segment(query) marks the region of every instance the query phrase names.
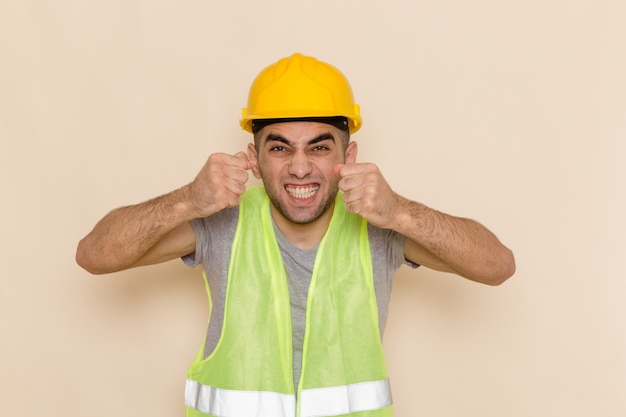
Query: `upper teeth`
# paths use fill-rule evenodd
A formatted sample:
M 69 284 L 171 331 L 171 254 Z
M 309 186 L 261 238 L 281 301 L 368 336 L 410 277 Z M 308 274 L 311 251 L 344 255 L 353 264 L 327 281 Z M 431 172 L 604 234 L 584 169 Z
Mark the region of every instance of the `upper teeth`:
M 318 190 L 320 186 L 313 186 L 299 187 L 287 186 L 286 189 L 290 195 L 295 196 L 293 197 L 304 199 L 309 198 L 315 194 Z

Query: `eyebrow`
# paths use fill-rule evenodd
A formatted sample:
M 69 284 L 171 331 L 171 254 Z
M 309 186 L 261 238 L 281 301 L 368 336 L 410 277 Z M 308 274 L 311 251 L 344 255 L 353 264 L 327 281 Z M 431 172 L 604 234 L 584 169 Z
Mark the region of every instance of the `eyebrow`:
M 331 133 L 327 132 L 319 135 L 309 140 L 306 144 L 308 146 L 313 145 L 326 140 L 330 140 L 335 144 L 335 137 Z M 279 142 L 288 145 L 293 146 L 293 142 L 290 141 L 286 138 L 278 134 L 269 133 L 265 140 L 266 143 L 273 141 Z

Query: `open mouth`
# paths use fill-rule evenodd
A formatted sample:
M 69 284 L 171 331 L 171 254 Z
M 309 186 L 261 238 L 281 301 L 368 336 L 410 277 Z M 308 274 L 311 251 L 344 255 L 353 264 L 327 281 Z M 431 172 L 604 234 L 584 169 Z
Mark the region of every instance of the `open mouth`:
M 320 189 L 319 185 L 310 185 L 304 186 L 286 185 L 285 190 L 293 197 L 299 199 L 307 199 L 312 197 Z

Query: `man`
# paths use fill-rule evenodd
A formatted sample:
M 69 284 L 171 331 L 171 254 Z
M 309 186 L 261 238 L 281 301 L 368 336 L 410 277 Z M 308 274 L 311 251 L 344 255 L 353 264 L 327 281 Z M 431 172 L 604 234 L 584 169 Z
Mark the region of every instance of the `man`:
M 335 68 L 312 57 L 295 54 L 264 69 L 254 81 L 241 123 L 244 129 L 254 134 L 254 143 L 235 155 L 212 154 L 193 182 L 167 194 L 137 205 L 116 209 L 103 218 L 78 246 L 77 262 L 91 273 L 102 274 L 182 257 L 189 266 L 202 264 L 210 293 L 211 315 L 206 340 L 188 374 L 184 400 L 188 416 L 392 416 L 391 394 L 381 344 L 393 274 L 402 263 L 453 273 L 478 282 L 497 286 L 513 274 L 515 267 L 513 255 L 488 229 L 473 221 L 444 214 L 396 194 L 373 163 L 357 163 L 357 144 L 349 139 L 361 126 L 361 118 L 347 79 Z M 263 187 L 246 188 L 249 172 L 263 181 Z

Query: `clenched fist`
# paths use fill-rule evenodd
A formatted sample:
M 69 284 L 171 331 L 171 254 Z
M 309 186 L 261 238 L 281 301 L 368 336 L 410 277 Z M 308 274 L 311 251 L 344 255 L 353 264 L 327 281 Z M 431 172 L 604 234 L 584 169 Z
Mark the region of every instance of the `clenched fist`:
M 347 209 L 353 213 L 358 214 L 374 225 L 383 228 L 391 228 L 396 218 L 396 210 L 399 197 L 391 188 L 375 164 L 367 163 L 353 163 L 351 164 L 339 164 L 334 167 L 334 173 L 340 178 L 339 187 L 344 193 L 343 198 L 347 205 Z
M 233 207 L 240 204 L 240 197 L 246 190 L 246 186 L 249 176 L 247 171 L 251 169 L 251 164 L 245 152 L 239 152 L 234 155 L 222 153 L 215 153 L 209 156 L 207 161 L 190 186 L 192 202 L 199 217 L 205 217 L 215 213 L 227 207 Z

